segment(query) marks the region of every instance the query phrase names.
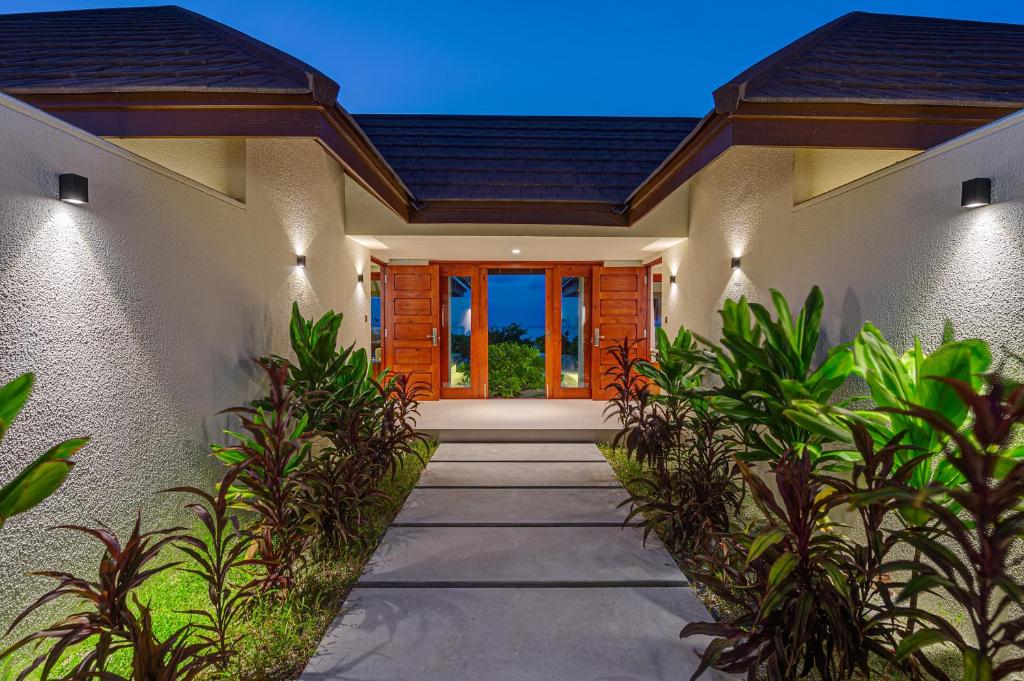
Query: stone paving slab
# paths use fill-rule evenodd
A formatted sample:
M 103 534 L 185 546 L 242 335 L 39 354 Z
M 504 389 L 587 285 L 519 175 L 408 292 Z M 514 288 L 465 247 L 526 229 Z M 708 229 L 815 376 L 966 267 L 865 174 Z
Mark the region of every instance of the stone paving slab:
M 517 524 L 596 523 L 610 523 L 621 526 L 627 512 L 626 507 L 617 507 L 629 497 L 624 489 L 590 488 L 478 489 L 474 488 L 417 488 L 412 491 L 394 524 L 455 524 L 494 523 Z
M 432 462 L 425 469 L 419 481 L 419 487 L 436 487 L 441 486 L 474 487 L 525 486 L 539 487 L 562 486 L 608 487 L 621 487 L 611 467 L 606 461 L 581 462 L 535 462 L 513 463 L 477 462 Z
M 686 584 L 685 578 L 666 550 L 652 536 L 644 548 L 641 529 L 632 527 L 391 527 L 359 581 L 360 585 L 384 584 L 455 585 L 508 583 L 515 584 L 591 584 L 603 586 L 626 583 L 668 585 Z
M 472 443 L 453 442 L 440 444 L 431 461 L 595 461 L 605 461 L 604 457 L 593 443 Z
M 689 587 L 661 588 L 573 589 L 354 589 L 342 615 L 333 623 L 301 681 L 686 681 L 697 666 L 698 655 L 708 641 L 703 637 L 680 640 L 677 633 L 688 621 L 711 621 Z M 721 681 L 729 677 L 710 670 L 701 679 Z

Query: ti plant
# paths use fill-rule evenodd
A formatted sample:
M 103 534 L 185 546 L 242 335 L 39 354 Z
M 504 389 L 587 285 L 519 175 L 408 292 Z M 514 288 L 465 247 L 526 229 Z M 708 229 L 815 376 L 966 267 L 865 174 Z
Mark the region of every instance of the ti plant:
M 46 679 L 67 650 L 96 636 L 95 642 L 73 671 L 72 679 L 102 677 L 108 657 L 115 651 L 134 648 L 133 625 L 135 617 L 129 606 L 129 597 L 137 588 L 154 575 L 180 564 L 176 562 L 157 564 L 157 559 L 164 547 L 180 538 L 181 527 L 142 533 L 140 513 L 126 542 L 122 542 L 108 527 L 61 526 L 57 529 L 70 529 L 98 540 L 105 547 L 96 578 L 92 579 L 63 572 L 49 571 L 32 573 L 57 580 L 57 585 L 28 606 L 7 629 L 7 636 L 30 615 L 46 604 L 66 598 L 75 599 L 86 604 L 85 608 L 17 641 L 0 654 L 0 660 L 19 649 L 32 645 L 37 650 L 44 642 L 52 641 L 53 645 L 36 657 L 18 678 L 22 679 L 41 666 L 40 677 Z
M 1024 410 L 1024 386 L 1009 387 L 998 376 L 990 376 L 988 393 L 977 390 L 970 382 L 947 377 L 929 379 L 949 387 L 970 412 L 972 424 L 969 430 L 962 430 L 942 412 L 914 406 L 893 413 L 925 422 L 952 442 L 947 460 L 964 482 L 953 488 L 934 481 L 922 490 L 906 485 L 895 486 L 887 493 L 927 515 L 930 523 L 909 526 L 896 534 L 898 539 L 914 547 L 922 559 L 889 562 L 887 568 L 897 575 L 908 570 L 912 577 L 900 585 L 899 601 L 907 601 L 919 593 L 936 593 L 954 601 L 968 616 L 972 636 L 964 636 L 947 619 L 922 608 L 908 607 L 894 613 L 921 622 L 923 627 L 903 639 L 896 652 L 900 658 L 915 656 L 930 674 L 941 681 L 949 680 L 947 673 L 929 662 L 922 649 L 939 641 L 953 645 L 963 656 L 964 681 L 998 680 L 1024 672 L 1024 587 L 1019 573 L 1021 540 L 1024 530 L 1024 445 L 1020 445 Z
M 692 560 L 691 575 L 733 606 L 736 615 L 724 622 L 688 624 L 680 636 L 707 635 L 714 637 L 703 654 L 693 680 L 710 667 L 731 673 L 745 672 L 751 681 L 763 674 L 772 681 L 786 681 L 804 677 L 814 669 L 824 681 L 849 678 L 856 672 L 868 674 L 868 652 L 888 656 L 889 637 L 871 625 L 872 614 L 851 591 L 851 584 L 856 582 L 855 544 L 841 534 L 822 530 L 838 500 L 814 474 L 810 451 L 805 447 L 801 453 L 787 451 L 774 467 L 779 499 L 747 464 L 739 464 L 753 499 L 770 523 L 757 537 L 741 532 L 723 536 L 721 549 Z
M 312 539 L 312 529 L 302 508 L 300 498 L 305 488 L 300 475 L 302 465 L 310 455 L 314 434 L 307 429 L 308 414 L 299 415 L 300 406 L 293 391 L 286 385 L 288 368 L 272 360 L 262 360 L 258 362 L 269 378 L 270 392 L 262 406 L 232 408 L 223 412 L 237 414 L 247 434 L 230 433 L 238 442 L 230 447 L 214 446 L 214 455 L 234 470 L 235 476 L 228 493 L 230 502 L 256 514 L 255 545 L 260 557 L 258 562 L 267 571 L 258 581 L 258 588 L 264 592 L 276 591 L 283 597 L 294 585 L 304 550 Z
M 13 516 L 33 508 L 55 492 L 64 481 L 75 463 L 69 459 L 89 442 L 88 438 L 74 438 L 56 445 L 37 458 L 15 478 L 0 489 L 0 528 Z M 0 387 L 0 442 L 13 421 L 23 408 L 30 394 L 34 381 L 34 374 L 27 373 Z
M 815 461 L 822 456 L 822 445 L 828 439 L 783 415 L 794 400 L 809 400 L 823 405 L 847 379 L 853 368 L 854 358 L 849 345 L 833 347 L 819 366 L 814 367 L 814 357 L 819 340 L 824 301 L 820 290 L 816 285 L 811 291 L 798 315 L 794 317 L 784 296 L 774 289 L 771 294 L 777 317 L 773 319 L 768 309 L 760 305 L 748 303 L 745 297 L 726 301 L 721 312 L 723 322 L 721 346 L 701 339 L 712 350 L 706 361 L 708 368 L 720 378 L 722 386 L 714 391 L 710 401 L 713 408 L 731 418 L 742 428 L 749 449 L 742 456 L 747 460 L 777 461 L 787 449 L 808 450 Z
M 164 491 L 185 493 L 198 497 L 197 501 L 189 503 L 184 507 L 195 515 L 205 530 L 206 536 L 182 535 L 176 543 L 177 548 L 190 557 L 197 567 L 181 567 L 183 571 L 196 575 L 206 583 L 211 610 L 187 611 L 200 621 L 194 628 L 200 638 L 216 650 L 219 664 L 224 666 L 234 653 L 233 642 L 228 634 L 247 601 L 253 597 L 252 583 L 238 585 L 232 582 L 233 572 L 249 563 L 244 556 L 251 543 L 249 536 L 241 530 L 237 518 L 229 513 L 229 491 L 242 467 L 228 471 L 218 486 L 215 495 L 193 487 L 177 487 Z M 169 639 L 162 644 L 166 647 L 172 643 Z
M 108 681 L 190 681 L 211 667 L 223 665 L 223 654 L 215 651 L 208 640 L 193 641 L 189 638 L 193 628 L 187 625 L 177 630 L 160 642 L 155 635 L 151 610 L 133 596 L 139 615 L 131 613 L 127 621 L 129 636 L 132 642 L 131 675 L 126 677 L 107 671 L 91 675 L 85 678 L 95 677 Z

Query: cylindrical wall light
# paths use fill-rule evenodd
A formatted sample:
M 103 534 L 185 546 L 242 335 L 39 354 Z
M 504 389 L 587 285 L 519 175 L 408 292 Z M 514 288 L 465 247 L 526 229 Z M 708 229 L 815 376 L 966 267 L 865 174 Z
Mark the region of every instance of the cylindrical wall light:
M 741 258 L 737 256 L 738 257 L 732 257 L 730 263 L 731 269 L 735 270 L 740 268 L 741 264 Z
M 974 208 L 991 204 L 991 178 L 974 178 L 969 180 L 963 181 L 962 187 L 961 207 Z
M 670 275 L 669 279 L 669 283 L 672 285 L 676 285 L 676 275 Z
M 300 268 L 306 268 L 306 255 L 297 255 L 296 260 L 296 266 Z
M 364 277 L 363 273 L 358 273 L 357 276 L 357 282 L 359 283 L 363 283 L 364 281 Z
M 64 202 L 78 205 L 88 203 L 89 199 L 88 192 L 88 178 L 72 173 L 64 173 L 59 175 L 59 199 Z

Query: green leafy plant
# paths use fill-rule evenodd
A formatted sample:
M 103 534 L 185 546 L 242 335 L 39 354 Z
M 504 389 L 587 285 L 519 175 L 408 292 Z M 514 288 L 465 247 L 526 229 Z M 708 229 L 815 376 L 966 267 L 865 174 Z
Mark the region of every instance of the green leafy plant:
M 735 421 L 742 429 L 748 447 L 743 456 L 748 460 L 776 461 L 787 449 L 808 450 L 815 461 L 822 456 L 822 444 L 828 441 L 826 436 L 784 416 L 794 400 L 808 400 L 820 404 L 828 403 L 832 395 L 847 379 L 853 368 L 854 358 L 849 344 L 830 349 L 824 361 L 815 368 L 814 358 L 819 339 L 824 300 L 819 288 L 814 286 L 798 315 L 794 317 L 784 296 L 776 290 L 771 291 L 776 318 L 764 306 L 748 303 L 745 297 L 726 301 L 721 312 L 723 323 L 721 346 L 701 338 L 711 352 L 703 357 L 706 367 L 718 376 L 722 385 L 710 393 L 710 403 L 717 410 Z
M 659 395 L 654 398 L 669 401 L 684 400 L 693 402 L 695 393 L 702 385 L 706 368 L 697 360 L 701 356 L 695 335 L 684 327 L 680 327 L 675 338 L 671 341 L 665 329 L 658 327 L 655 336 L 655 346 L 657 350 L 657 363 L 641 360 L 637 362 L 637 372 L 659 388 Z M 703 407 L 699 400 L 696 406 Z
M 861 424 L 878 445 L 890 442 L 899 432 L 906 447 L 895 455 L 893 465 L 898 467 L 911 458 L 919 460 L 907 484 L 920 490 L 933 483 L 954 487 L 963 483 L 963 476 L 943 455 L 950 438 L 924 420 L 904 410 L 911 405 L 941 414 L 957 431 L 967 426 L 970 414 L 967 407 L 948 384 L 931 379 L 942 377 L 965 382 L 977 389 L 981 387 L 984 373 L 991 363 L 991 353 L 985 341 L 972 339 L 957 341 L 950 339 L 931 353 L 924 353 L 920 340 L 915 338 L 914 347 L 899 357 L 876 327 L 867 322 L 852 344 L 854 362 L 853 372 L 865 381 L 876 409 L 855 411 L 811 400 L 797 400 L 786 414 L 788 418 L 837 442 L 854 444 L 853 424 Z M 906 522 L 917 524 L 925 521 L 927 515 L 911 506 L 898 509 Z
M 884 493 L 924 513 L 930 522 L 908 526 L 896 533 L 897 539 L 914 547 L 920 557 L 910 561 L 890 561 L 885 568 L 896 576 L 909 571 L 911 579 L 897 584 L 901 589 L 898 599 L 904 603 L 920 592 L 944 595 L 967 613 L 972 636 L 965 637 L 944 616 L 913 606 L 896 610 L 894 614 L 921 622 L 923 627 L 901 641 L 897 650 L 899 658 L 916 657 L 933 677 L 947 681 L 948 673 L 929 662 L 922 650 L 929 645 L 946 641 L 962 654 L 965 681 L 999 680 L 1024 671 L 1024 585 L 1019 576 L 1021 538 L 1024 534 L 1024 446 L 1020 442 L 1024 411 L 1024 386 L 1009 387 L 999 376 L 990 376 L 987 394 L 967 381 L 941 376 L 928 379 L 950 388 L 972 416 L 970 431 L 963 431 L 941 411 L 915 406 L 889 413 L 923 421 L 950 440 L 951 448 L 946 459 L 964 481 L 953 488 L 934 480 L 922 490 L 912 485 L 895 485 Z
M 275 591 L 283 597 L 293 586 L 305 549 L 313 539 L 313 529 L 300 503 L 305 487 L 299 470 L 310 454 L 314 435 L 308 428 L 309 414 L 298 415 L 302 408 L 294 393 L 286 384 L 289 368 L 273 360 L 261 360 L 259 364 L 269 378 L 269 394 L 260 407 L 238 407 L 224 411 L 238 416 L 247 434 L 229 433 L 238 441 L 233 447 L 214 446 L 213 454 L 236 472 L 228 494 L 232 503 L 256 514 L 255 545 L 265 572 L 256 585 L 263 592 Z
M 63 483 L 74 464 L 70 458 L 88 443 L 89 438 L 74 438 L 56 445 L 37 458 L 16 477 L 0 489 L 0 528 L 13 516 L 33 508 L 55 492 Z M 34 382 L 34 374 L 27 373 L 0 387 L 0 442 L 28 399 Z
M 46 642 L 53 641 L 52 645 L 33 660 L 19 678 L 23 678 L 41 666 L 41 678 L 46 678 L 70 647 L 96 637 L 95 642 L 74 669 L 72 678 L 87 678 L 103 674 L 109 656 L 120 650 L 132 649 L 136 642 L 133 636 L 134 615 L 129 606 L 129 598 L 136 589 L 154 575 L 177 566 L 179 562 L 157 564 L 157 558 L 166 545 L 181 538 L 179 527 L 142 533 L 140 513 L 127 540 L 122 543 L 113 531 L 106 527 L 59 526 L 98 540 L 105 547 L 96 578 L 91 579 L 64 572 L 46 571 L 33 574 L 54 579 L 58 584 L 42 595 L 15 618 L 5 634 L 9 636 L 22 621 L 43 606 L 54 601 L 69 598 L 83 602 L 87 607 L 17 641 L 0 654 L 1 659 L 28 645 L 38 649 Z
M 178 549 L 190 557 L 194 566 L 182 567 L 183 571 L 197 576 L 205 582 L 211 610 L 188 610 L 199 622 L 191 631 L 215 649 L 221 666 L 225 665 L 234 653 L 233 642 L 229 633 L 246 604 L 253 596 L 252 583 L 236 584 L 232 582 L 234 572 L 248 564 L 245 554 L 251 544 L 251 539 L 241 528 L 236 516 L 229 514 L 229 490 L 243 467 L 239 466 L 229 470 L 217 487 L 215 495 L 193 487 L 178 487 L 169 489 L 164 492 L 184 493 L 197 497 L 199 501 L 189 503 L 184 507 L 194 514 L 204 528 L 205 536 L 183 535 L 175 542 Z M 174 647 L 172 639 L 183 637 L 176 635 L 163 642 L 161 650 Z M 141 632 L 145 631 L 147 611 L 141 623 Z M 148 645 L 154 644 L 150 637 L 146 639 Z
M 517 397 L 527 390 L 543 389 L 545 385 L 545 372 L 544 359 L 540 351 L 534 345 L 523 343 L 509 341 L 490 344 L 488 348 L 488 381 L 491 394 L 508 398 Z

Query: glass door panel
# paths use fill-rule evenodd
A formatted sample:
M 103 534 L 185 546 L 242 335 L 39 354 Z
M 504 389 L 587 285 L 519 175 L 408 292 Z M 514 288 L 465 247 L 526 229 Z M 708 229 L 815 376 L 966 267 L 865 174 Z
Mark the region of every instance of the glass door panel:
M 444 386 L 448 388 L 468 388 L 472 386 L 471 364 L 472 354 L 472 276 L 447 276 L 446 318 L 445 322 L 446 334 L 447 363 Z
M 565 388 L 586 388 L 588 384 L 585 359 L 587 352 L 585 329 L 586 323 L 586 278 L 582 276 L 560 276 L 561 316 L 560 387 Z

